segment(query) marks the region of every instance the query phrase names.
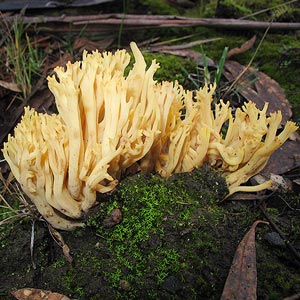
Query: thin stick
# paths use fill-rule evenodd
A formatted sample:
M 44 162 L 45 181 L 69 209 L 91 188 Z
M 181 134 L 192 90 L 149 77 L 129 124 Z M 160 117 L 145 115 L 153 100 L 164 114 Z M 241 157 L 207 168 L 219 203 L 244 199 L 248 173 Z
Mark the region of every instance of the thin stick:
M 275 231 L 279 234 L 281 238 L 282 238 L 289 249 L 295 256 L 297 259 L 298 260 L 297 265 L 300 266 L 300 255 L 299 253 L 293 246 L 286 238 L 284 234 L 279 228 L 272 220 L 268 214 L 266 212 L 262 206 L 263 205 L 259 205 L 259 207 L 266 218 Z
M 269 28 L 272 30 L 300 30 L 300 23 L 278 22 L 273 22 L 270 26 L 270 22 L 269 22 L 235 19 L 215 18 L 191 18 L 168 15 L 159 15 L 161 16 L 151 15 L 113 14 L 98 14 L 100 15 L 72 16 L 68 16 L 64 15 L 60 16 L 40 16 L 32 17 L 26 16 L 22 17 L 23 24 L 29 24 L 32 26 L 40 24 L 43 31 L 65 32 L 66 28 L 64 24 L 68 23 L 73 25 L 72 30 L 80 30 L 83 25 L 87 27 L 87 31 L 95 31 L 95 32 L 111 30 L 120 25 L 123 24 L 122 30 L 133 30 L 150 28 L 185 27 L 197 27 L 201 26 L 211 28 L 215 28 L 243 30 L 265 30 Z M 11 21 L 16 17 L 14 16 L 2 16 L 7 21 Z
M 258 45 L 255 50 L 254 54 L 251 58 L 249 62 L 242 72 L 240 73 L 232 83 L 228 89 L 225 92 L 223 96 L 225 98 L 228 94 L 242 77 L 246 72 L 252 64 L 254 59 L 256 56 L 268 32 L 271 27 L 271 24 L 273 23 L 269 23 L 269 25 L 265 32 L 264 33 Z

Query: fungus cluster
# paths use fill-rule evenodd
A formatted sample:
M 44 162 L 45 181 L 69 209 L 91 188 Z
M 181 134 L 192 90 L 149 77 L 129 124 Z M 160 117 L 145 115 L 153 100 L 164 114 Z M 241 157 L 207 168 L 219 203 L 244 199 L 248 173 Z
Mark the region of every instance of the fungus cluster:
M 48 85 L 55 97 L 58 114 L 46 115 L 27 108 L 21 121 L 16 127 L 14 133 L 4 145 L 3 154 L 17 180 L 45 219 L 56 228 L 67 230 L 83 225 L 80 219 L 84 213 L 96 203 L 96 192 L 105 193 L 115 188 L 122 174 L 134 166 L 139 168 L 142 172 L 158 172 L 163 177 L 167 177 L 174 173 L 188 172 L 207 163 L 224 174 L 231 194 L 241 190 L 258 190 L 267 187 L 271 182 L 255 187 L 240 186 L 263 168 L 274 151 L 281 146 L 297 128 L 293 122 L 287 122 L 281 133 L 277 136 L 277 129 L 281 122 L 281 113 L 277 112 L 266 117 L 267 103 L 261 111 L 250 101 L 233 113 L 228 103 L 221 102 L 212 107 L 214 86 L 204 86 L 195 93 L 185 90 L 178 83 L 164 82 L 158 83 L 152 78 L 159 66 L 154 59 L 148 69 L 141 53 L 135 43 L 130 43 L 135 60 L 135 64 L 126 77 L 124 74 L 131 57 L 125 50 L 119 50 L 114 53 L 84 52 L 82 62 L 67 63 L 66 68 L 60 67 L 55 68 L 55 75 L 48 77 Z

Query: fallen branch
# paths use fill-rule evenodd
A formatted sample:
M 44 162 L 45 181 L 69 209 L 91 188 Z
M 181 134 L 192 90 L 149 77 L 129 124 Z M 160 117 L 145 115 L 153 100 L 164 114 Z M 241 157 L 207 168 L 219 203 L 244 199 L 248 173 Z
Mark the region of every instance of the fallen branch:
M 108 29 L 113 29 L 117 26 L 123 25 L 123 30 L 133 30 L 151 28 L 182 27 L 193 27 L 200 26 L 212 28 L 217 28 L 237 30 L 264 30 L 270 27 L 270 30 L 300 30 L 300 23 L 276 22 L 272 23 L 268 22 L 237 19 L 207 18 L 191 18 L 168 15 L 140 15 L 108 14 L 101 14 L 99 15 L 92 15 L 70 16 L 63 15 L 59 16 L 37 16 L 31 17 L 27 16 L 23 17 L 23 21 L 25 24 L 42 25 L 44 30 L 65 31 L 67 27 L 64 24 L 72 25 L 72 30 L 81 29 L 84 25 L 88 31 L 105 31 Z M 14 16 L 8 16 L 4 19 L 8 21 L 16 17 Z M 45 27 L 45 25 L 49 26 L 50 28 Z

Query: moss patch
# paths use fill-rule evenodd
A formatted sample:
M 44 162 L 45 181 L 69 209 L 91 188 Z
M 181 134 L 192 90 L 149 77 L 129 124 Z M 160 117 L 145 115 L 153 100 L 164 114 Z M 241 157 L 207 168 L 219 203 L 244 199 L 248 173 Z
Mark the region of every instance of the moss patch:
M 55 291 L 66 295 L 73 299 L 200 299 L 219 299 L 237 246 L 240 241 L 255 220 L 263 217 L 247 203 L 227 203 L 221 205 L 217 202 L 228 192 L 222 178 L 210 170 L 202 168 L 189 173 L 176 174 L 166 181 L 155 175 L 136 175 L 125 179 L 113 195 L 101 197 L 97 206 L 88 218 L 86 228 L 67 233 L 62 232 L 65 241 L 71 249 L 74 260 L 72 264 L 68 263 L 62 254 L 61 248 L 54 242 L 43 223 L 36 223 L 33 259 L 30 255 L 31 221 L 16 224 L 1 237 L 0 258 L 0 271 L 2 280 L 0 291 L 1 299 L 10 300 L 9 292 L 13 289 L 32 287 Z M 262 238 L 268 227 L 258 227 L 257 238 L 259 282 L 259 296 L 266 295 L 273 299 L 298 292 L 300 276 L 286 248 L 274 249 Z M 123 214 L 123 221 L 111 228 L 103 227 L 103 222 L 114 208 L 120 208 Z M 276 271 L 276 280 L 272 280 L 270 270 Z M 277 207 L 271 207 L 269 212 L 278 213 Z M 36 265 L 33 269 L 32 260 Z

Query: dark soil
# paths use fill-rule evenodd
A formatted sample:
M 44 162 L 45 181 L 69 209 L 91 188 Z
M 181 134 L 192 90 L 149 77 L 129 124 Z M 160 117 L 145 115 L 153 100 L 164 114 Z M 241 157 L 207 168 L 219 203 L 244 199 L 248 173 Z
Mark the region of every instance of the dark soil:
M 61 233 L 73 256 L 73 263 L 68 263 L 61 249 L 55 242 L 44 223 L 35 221 L 33 254 L 31 257 L 30 248 L 32 233 L 32 222 L 27 219 L 20 223 L 10 224 L 2 228 L 0 254 L 0 272 L 1 276 L 0 293 L 2 300 L 11 300 L 10 291 L 26 287 L 32 287 L 61 293 L 75 299 L 220 299 L 225 281 L 237 246 L 254 221 L 258 219 L 265 219 L 260 210 L 252 203 L 245 202 L 223 203 L 218 202 L 227 192 L 224 181 L 213 172 L 205 169 L 199 169 L 191 173 L 174 175 L 167 182 L 154 175 L 135 175 L 122 182 L 117 192 L 105 199 L 99 199 L 99 204 L 87 218 L 87 226 L 83 229 Z M 265 225 L 258 226 L 256 236 L 258 279 L 258 299 L 280 299 L 300 292 L 300 281 L 299 262 L 279 237 L 279 243 L 267 237 L 275 230 Z M 266 210 L 271 218 L 277 218 L 275 222 L 283 226 L 288 237 L 300 246 L 299 221 L 288 218 L 295 212 L 289 209 L 280 217 L 274 202 Z M 120 208 L 123 214 L 123 221 L 108 229 L 104 224 L 113 208 Z M 299 196 L 289 203 L 296 209 L 300 208 Z

